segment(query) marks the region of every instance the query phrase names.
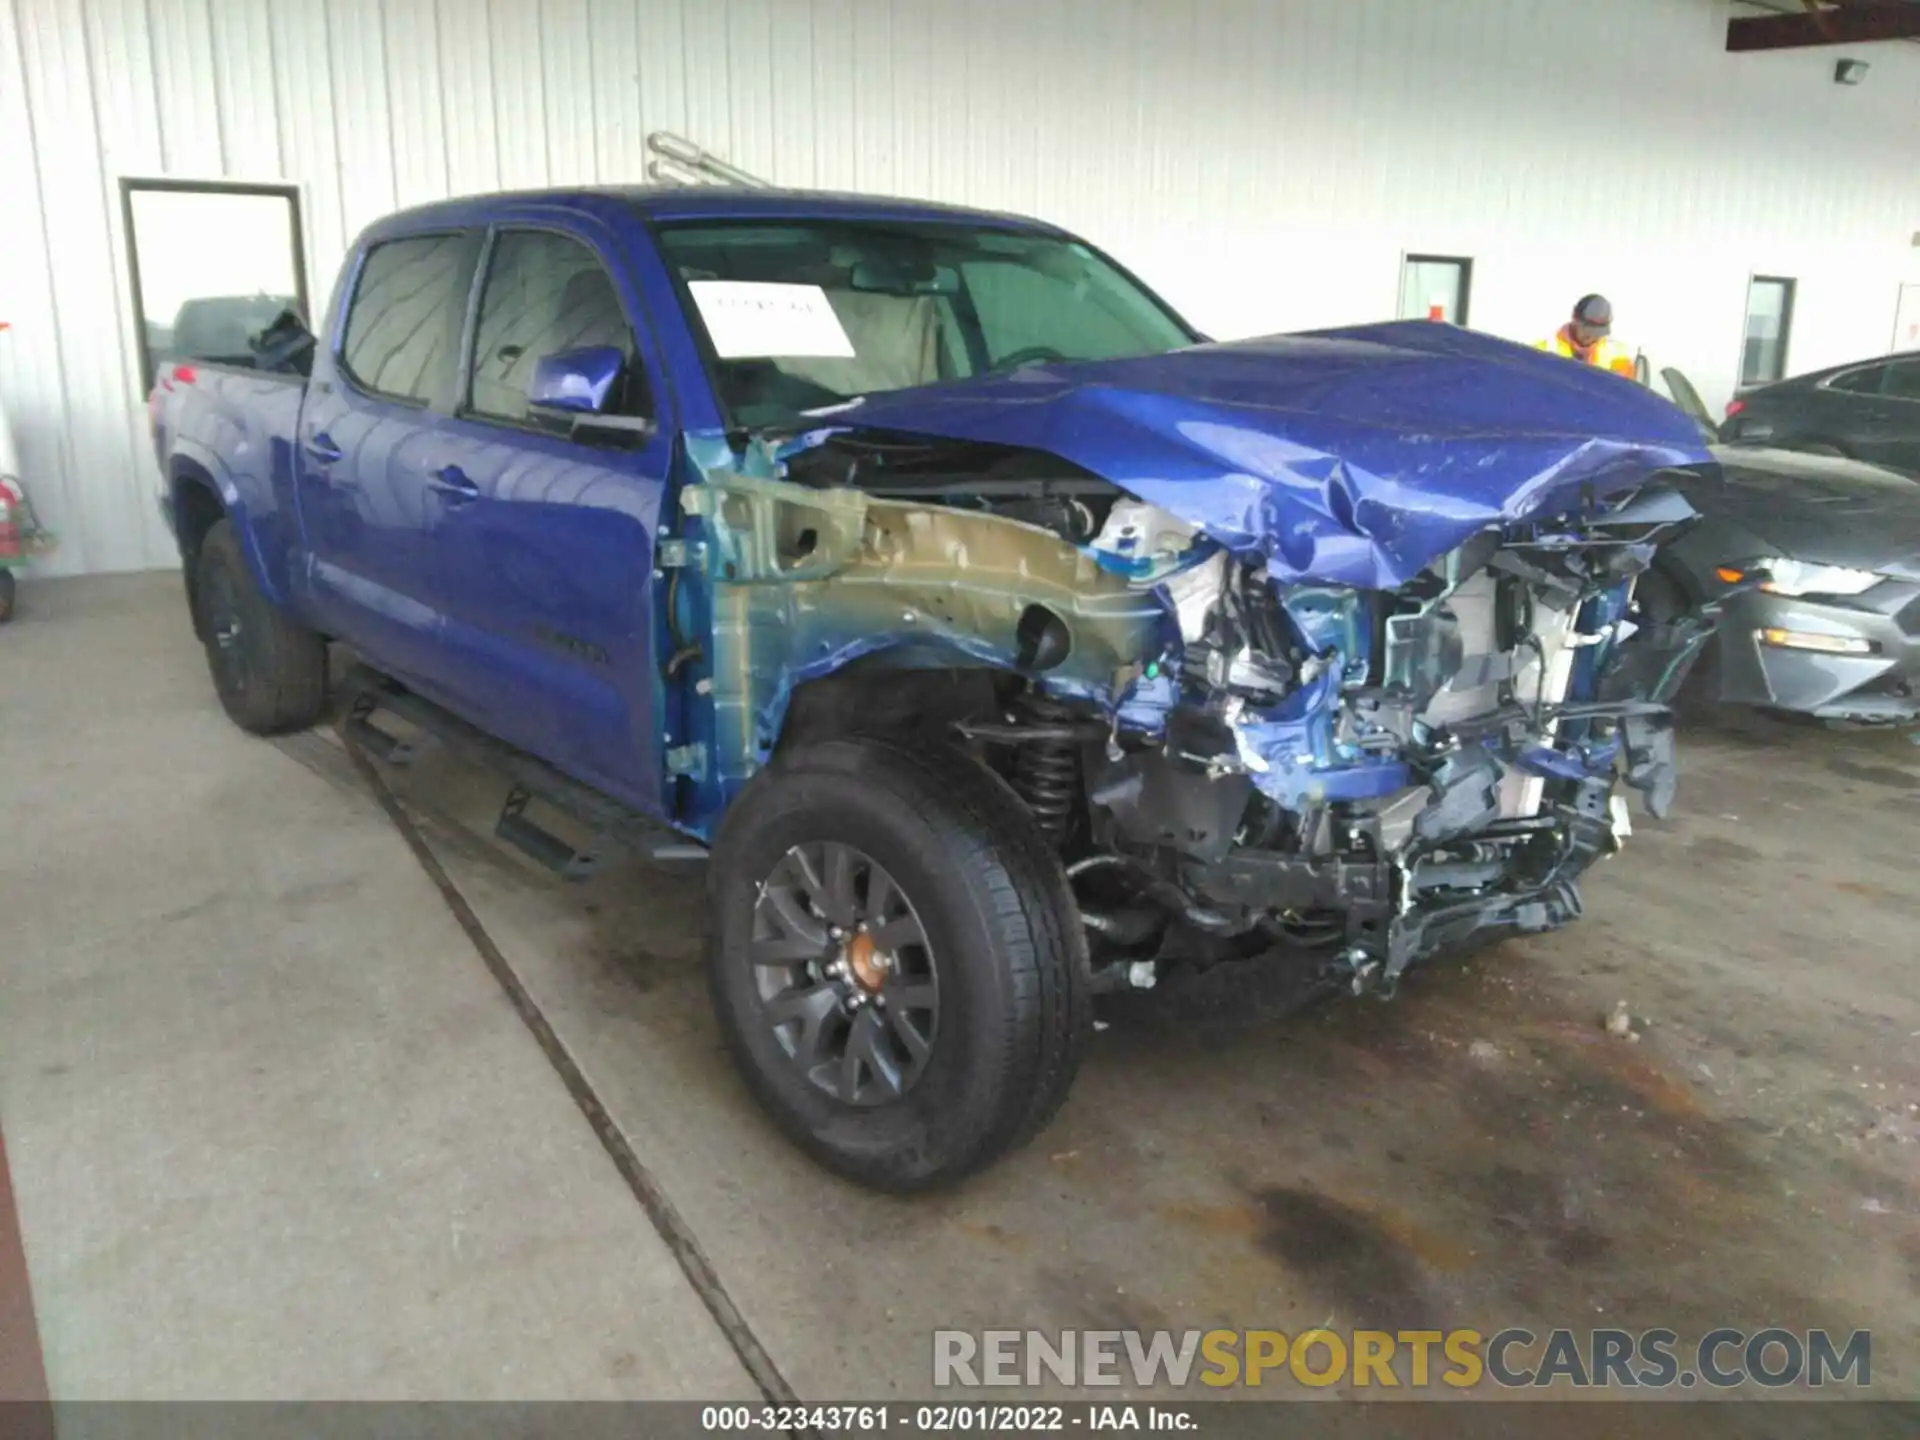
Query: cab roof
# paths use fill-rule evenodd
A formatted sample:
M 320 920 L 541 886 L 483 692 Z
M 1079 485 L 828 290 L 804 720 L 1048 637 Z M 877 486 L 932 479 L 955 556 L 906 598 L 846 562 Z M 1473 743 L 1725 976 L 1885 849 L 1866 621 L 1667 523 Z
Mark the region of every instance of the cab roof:
M 768 220 L 897 223 L 962 223 L 1059 235 L 1059 228 L 1025 216 L 902 198 L 794 189 L 700 186 L 621 186 L 561 188 L 492 193 L 432 202 L 390 215 L 368 228 L 367 239 L 431 225 L 485 225 L 504 211 L 534 207 L 582 210 L 603 215 L 613 205 L 650 220 Z

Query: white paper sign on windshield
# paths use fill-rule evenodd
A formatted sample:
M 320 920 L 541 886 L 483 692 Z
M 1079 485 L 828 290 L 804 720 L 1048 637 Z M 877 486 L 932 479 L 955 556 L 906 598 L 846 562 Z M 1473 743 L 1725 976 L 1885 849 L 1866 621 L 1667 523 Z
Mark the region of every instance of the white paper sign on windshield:
M 690 280 L 689 288 L 719 359 L 802 357 L 854 358 L 857 353 L 823 289 L 817 285 L 719 280 Z

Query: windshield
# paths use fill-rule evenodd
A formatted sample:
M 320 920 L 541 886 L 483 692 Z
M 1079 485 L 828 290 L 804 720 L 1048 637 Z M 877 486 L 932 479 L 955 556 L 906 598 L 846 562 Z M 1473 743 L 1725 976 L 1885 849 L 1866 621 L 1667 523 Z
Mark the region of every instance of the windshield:
M 794 423 L 802 413 L 862 395 L 1010 371 L 1024 364 L 1121 358 L 1181 348 L 1197 339 L 1161 302 L 1084 244 L 1066 238 L 956 225 L 781 221 L 777 222 L 686 222 L 659 227 L 662 253 L 684 288 L 691 322 L 708 340 L 711 377 L 730 424 L 755 429 Z

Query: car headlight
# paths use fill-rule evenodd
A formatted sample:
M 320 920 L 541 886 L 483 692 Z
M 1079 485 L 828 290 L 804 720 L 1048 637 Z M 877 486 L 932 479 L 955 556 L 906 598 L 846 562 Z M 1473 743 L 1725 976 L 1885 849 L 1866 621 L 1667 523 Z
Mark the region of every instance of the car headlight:
M 1837 566 L 1811 564 L 1791 559 L 1775 558 L 1752 562 L 1746 569 L 1767 571 L 1770 577 L 1760 588 L 1768 592 L 1789 597 L 1813 595 L 1856 596 L 1875 586 L 1882 578 L 1873 572 Z

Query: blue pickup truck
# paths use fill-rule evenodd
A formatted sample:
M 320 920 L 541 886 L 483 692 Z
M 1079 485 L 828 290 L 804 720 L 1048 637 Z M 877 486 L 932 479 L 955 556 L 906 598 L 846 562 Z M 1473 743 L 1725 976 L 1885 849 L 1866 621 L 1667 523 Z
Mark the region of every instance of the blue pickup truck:
M 705 856 L 713 996 L 724 1033 L 755 1095 L 789 1136 L 845 1176 L 901 1191 L 953 1182 L 1034 1133 L 1061 1104 L 1088 1041 L 1094 997 L 1258 969 L 1322 989 L 1388 993 L 1414 962 L 1578 916 L 1577 876 L 1630 830 L 1624 786 L 1662 812 L 1674 787 L 1668 700 L 1711 627 L 1700 615 L 1641 615 L 1633 582 L 1692 512 L 1669 481 L 1712 465 L 1693 424 L 1634 383 L 1455 327 L 1416 321 L 1213 344 L 1110 258 L 1066 232 L 1028 219 L 891 200 L 702 187 L 509 194 L 432 204 L 378 221 L 355 241 L 317 335 L 291 313 L 255 342 L 255 364 L 186 360 L 164 366 L 149 402 L 165 500 L 219 699 L 239 726 L 261 734 L 312 725 L 328 706 L 328 644 L 346 645 L 388 688 Z

